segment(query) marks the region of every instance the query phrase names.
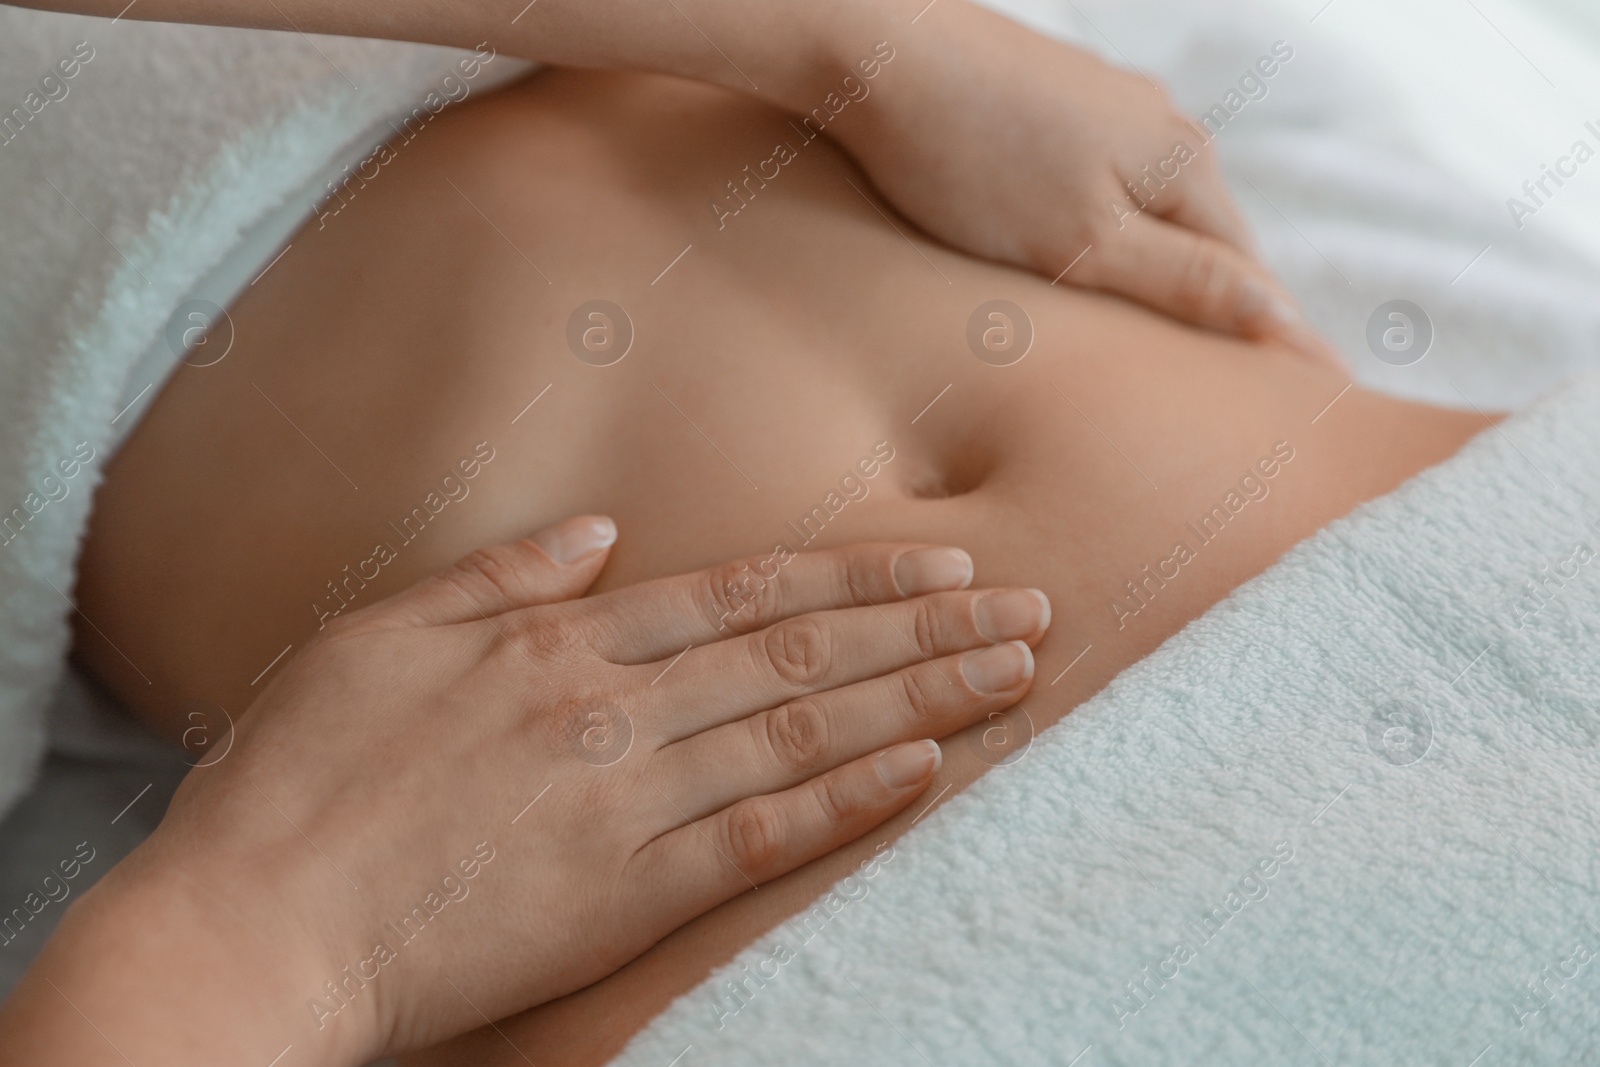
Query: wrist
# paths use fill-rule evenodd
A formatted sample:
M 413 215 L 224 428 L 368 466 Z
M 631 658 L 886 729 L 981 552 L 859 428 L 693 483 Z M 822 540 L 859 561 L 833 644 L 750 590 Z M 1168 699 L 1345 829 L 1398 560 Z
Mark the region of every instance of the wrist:
M 877 0 L 841 10 L 823 4 L 805 70 L 792 76 L 782 93 L 761 93 L 773 104 L 814 120 L 808 127 L 821 127 L 873 175 L 873 157 L 902 150 L 907 137 L 938 136 L 938 128 L 948 115 L 947 97 L 961 93 L 962 66 L 988 21 L 1000 17 L 965 0 Z
M 908 0 L 802 0 L 781 6 L 776 16 L 767 4 L 751 10 L 752 31 L 745 40 L 762 43 L 765 49 L 749 60 L 742 71 L 713 51 L 706 66 L 690 75 L 752 95 L 782 109 L 803 114 L 821 105 L 829 92 L 837 92 L 845 74 L 861 77 L 856 64 L 871 57 L 874 44 L 913 29 L 910 20 L 917 12 Z
M 174 1067 L 222 1063 L 268 1063 L 292 1044 L 296 1063 L 351 1067 L 367 1062 L 382 1051 L 369 1017 L 345 1012 L 336 1024 L 319 1028 L 306 1002 L 320 987 L 318 956 L 296 930 L 262 928 L 268 917 L 229 886 L 151 862 L 137 852 L 69 908 L 60 927 L 6 1006 L 2 1044 L 17 1051 L 16 1062 L 135 1063 L 158 1062 Z

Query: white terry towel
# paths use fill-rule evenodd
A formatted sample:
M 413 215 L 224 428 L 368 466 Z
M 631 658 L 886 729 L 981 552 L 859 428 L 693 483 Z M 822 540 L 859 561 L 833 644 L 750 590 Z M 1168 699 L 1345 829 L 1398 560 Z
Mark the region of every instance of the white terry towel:
M 1600 376 L 1588 378 L 1471 442 L 1459 455 L 1306 541 L 1037 739 L 1022 760 L 993 770 L 800 918 L 771 932 L 665 1012 L 617 1058 L 618 1067 L 724 1064 L 1020 1065 L 1593 1063 L 1600 1054 L 1600 731 Z
M 43 710 L 58 679 L 66 650 L 75 554 L 103 464 L 183 353 L 181 306 L 201 291 L 223 305 L 257 273 L 326 192 L 319 178 L 331 161 L 358 162 L 418 107 L 428 116 L 445 104 L 526 71 L 529 66 L 501 56 L 465 78 L 456 50 L 283 33 L 111 21 L 0 7 L 0 815 L 29 783 L 44 743 Z

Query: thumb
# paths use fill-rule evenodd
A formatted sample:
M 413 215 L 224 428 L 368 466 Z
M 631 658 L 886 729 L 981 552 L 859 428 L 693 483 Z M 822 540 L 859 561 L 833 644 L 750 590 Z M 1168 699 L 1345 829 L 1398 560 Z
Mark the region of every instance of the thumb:
M 578 598 L 594 583 L 609 556 L 609 550 L 618 535 L 614 521 L 604 516 L 577 516 L 545 528 L 520 541 L 477 550 L 438 574 L 425 579 L 372 609 L 385 615 L 391 625 L 444 625 L 481 619 L 518 609 Z
M 1337 352 L 1317 335 L 1273 278 L 1253 259 L 1224 241 L 1171 222 L 1140 215 L 1128 220 L 1123 228 L 1097 244 L 1069 280 L 1122 295 L 1194 325 L 1250 338 L 1276 340 L 1319 362 L 1343 369 Z

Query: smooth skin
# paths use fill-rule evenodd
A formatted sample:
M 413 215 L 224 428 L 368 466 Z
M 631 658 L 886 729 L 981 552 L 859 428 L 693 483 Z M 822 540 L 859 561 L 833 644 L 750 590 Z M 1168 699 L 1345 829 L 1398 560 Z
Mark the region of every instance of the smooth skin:
M 37 5 L 89 14 L 389 37 L 470 46 L 486 40 L 501 52 L 570 66 L 621 67 L 680 75 L 734 88 L 791 111 L 810 112 L 882 40 L 898 50 L 865 104 L 847 112 L 828 130 L 907 219 L 962 249 L 1078 285 L 1118 293 L 1205 327 L 1253 338 L 1273 337 L 1312 355 L 1327 355 L 1247 248 L 1240 223 L 1208 157 L 1200 160 L 1124 230 L 1128 182 L 1190 130 L 1159 92 L 1077 50 L 1046 41 L 981 7 L 950 0 L 922 13 L 920 3 L 776 3 L 753 8 L 733 0 L 688 0 L 664 6 L 613 0 L 461 5 L 283 0 L 225 5 L 205 0 L 80 1 Z M 520 668 L 502 651 L 488 670 L 457 679 L 448 669 L 498 646 L 495 626 L 467 618 L 421 640 L 418 623 L 314 640 L 262 696 L 272 711 L 245 717 L 234 754 L 209 775 L 212 782 L 263 759 L 263 774 L 224 786 L 187 785 L 163 829 L 97 891 L 84 897 L 5 1013 L 5 1055 L 31 1062 L 270 1060 L 288 1029 L 249 1010 L 314 974 L 331 977 L 372 950 L 346 941 L 377 916 L 405 910 L 416 896 L 396 871 L 448 870 L 478 837 L 439 812 L 439 797 L 478 797 L 485 826 L 507 818 L 503 786 L 534 777 L 526 747 L 503 743 L 512 729 L 497 711 L 476 733 L 436 714 L 476 684 L 503 691 Z M 588 971 L 568 958 L 533 960 L 491 982 L 484 947 L 505 957 L 504 919 L 486 914 L 484 938 L 458 944 L 475 969 L 455 991 L 424 995 L 414 986 L 450 971 L 450 955 L 384 978 L 384 996 L 336 1017 L 342 1036 L 317 1046 L 328 1062 L 356 1062 L 378 1050 L 410 1048 L 576 988 L 730 894 L 673 897 L 656 884 L 611 899 L 644 904 L 647 931 L 626 932 Z M 570 917 L 571 894 L 542 901 L 508 893 L 479 910 L 527 918 L 533 906 Z M 768 719 L 767 738 L 804 738 L 806 716 L 831 723 L 844 704 Z M 659 760 L 664 773 L 704 782 L 712 759 Z M 346 880 L 383 887 L 385 899 L 339 904 Z M 589 806 L 563 832 L 604 835 Z M 845 747 L 818 759 L 844 758 L 868 739 L 832 730 Z M 395 821 L 374 820 L 371 798 L 393 796 Z M 437 771 L 401 759 L 414 746 L 439 757 Z M 383 745 L 370 737 L 372 719 L 401 731 Z M 401 796 L 406 775 L 429 776 L 419 795 Z M 730 792 L 756 784 L 755 777 L 715 776 Z M 293 786 L 269 799 L 268 767 Z M 306 847 L 345 858 L 346 875 Z M 216 1025 L 175 1028 L 172 1020 L 199 1016 Z M 847 841 L 842 835 L 777 872 Z M 644 747 L 609 770 L 641 765 Z M 688 744 L 659 733 L 660 752 Z M 609 665 L 666 669 L 671 660 Z M 948 609 L 979 619 L 974 601 Z M 102 1024 L 120 1036 L 117 1049 L 98 1032 Z M 538 654 L 569 648 L 553 638 Z M 730 725 L 707 720 L 706 737 Z M 313 1017 L 296 1003 L 300 1027 Z M 249 937 L 247 954 L 230 937 Z
M 942 739 L 943 763 L 926 793 L 872 833 L 690 921 L 613 976 L 409 1060 L 446 1065 L 603 1064 L 673 999 L 914 826 L 1012 753 L 1303 538 L 1457 450 L 1486 424 L 1480 416 L 1385 398 L 1290 352 L 1181 325 L 1138 306 L 952 252 L 864 197 L 870 187 L 842 151 L 819 139 L 723 231 L 704 209 L 704 196 L 787 129 L 784 116 L 740 96 L 678 79 L 551 70 L 447 113 L 321 230 L 313 219 L 284 260 L 231 309 L 237 343 L 218 365 L 180 368 L 107 469 L 79 570 L 79 659 L 146 721 L 170 723 L 184 699 L 242 703 L 251 681 L 284 646 L 313 634 L 340 569 L 363 556 L 475 441 L 490 439 L 498 457 L 359 597 L 395 592 L 465 552 L 574 513 L 610 513 L 624 531 L 595 587 L 611 591 L 801 539 L 798 525 L 882 442 L 881 464 L 811 547 L 867 542 L 959 544 L 974 558 L 976 585 L 1044 589 L 1054 615 L 1025 704 Z M 633 352 L 600 368 L 569 351 L 565 331 L 574 308 L 600 294 L 624 306 L 638 329 Z M 1032 317 L 1037 339 L 1024 360 L 997 368 L 971 352 L 964 332 L 974 308 L 996 296 L 1014 301 Z M 1201 544 L 1192 530 L 1282 443 L 1288 456 L 1221 533 Z M 1182 538 L 1199 553 L 1166 581 L 1148 577 Z M 273 407 L 274 403 L 361 484 L 354 491 Z M 1131 581 L 1150 582 L 1136 617 L 1118 619 Z M 658 285 L 651 281 L 691 241 L 696 246 Z M 448 184 L 453 182 L 495 221 L 491 227 Z M 551 272 L 546 284 L 518 251 Z M 706 775 L 741 773 L 735 760 Z
M 155 834 L 78 901 L 0 1015 L 0 1064 L 264 1064 L 292 1044 L 297 1064 L 357 1065 L 429 1044 L 578 989 L 609 973 L 697 914 L 853 840 L 911 803 L 941 764 L 935 737 L 953 732 L 1019 700 L 1033 679 L 1031 650 L 1048 624 L 1048 602 L 1034 590 L 967 592 L 973 563 L 963 551 L 933 546 L 871 545 L 796 555 L 757 599 L 729 604 L 725 577 L 741 564 L 580 598 L 604 567 L 617 529 L 604 517 L 575 517 L 529 540 L 480 551 L 388 600 L 334 621 L 287 665 L 238 724 L 230 747 L 189 774 Z
M 968 0 L 763 0 L 674 0 L 670 3 L 629 0 L 502 0 L 137 0 L 30 0 L 23 5 L 84 14 L 419 41 L 470 48 L 486 42 L 499 52 L 567 67 L 673 74 L 729 88 L 801 117 L 820 107 L 839 114 L 826 128 L 897 210 L 927 232 L 970 254 L 1032 270 L 1061 283 L 1115 293 L 1189 323 L 1249 338 L 1272 338 L 1333 367 L 1340 357 L 1305 324 L 1292 300 L 1255 256 L 1248 233 L 1201 134 L 1148 79 L 1107 65 L 1085 51 L 1055 42 Z M 1198 155 L 1143 204 L 1128 187 L 1146 179 L 1144 170 L 1172 157 L 1179 141 Z M 877 65 L 880 41 L 894 59 Z

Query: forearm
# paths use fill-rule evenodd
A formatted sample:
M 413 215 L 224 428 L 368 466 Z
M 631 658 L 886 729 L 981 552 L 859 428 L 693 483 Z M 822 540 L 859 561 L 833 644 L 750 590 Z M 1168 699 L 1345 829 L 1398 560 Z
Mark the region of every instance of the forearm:
M 789 109 L 808 109 L 849 64 L 896 25 L 908 26 L 916 10 L 911 0 L 602 0 L 251 0 L 19 0 L 25 6 L 108 17 L 248 27 L 422 42 L 468 48 L 487 42 L 501 53 L 563 66 L 638 70 L 683 76 L 747 92 Z

